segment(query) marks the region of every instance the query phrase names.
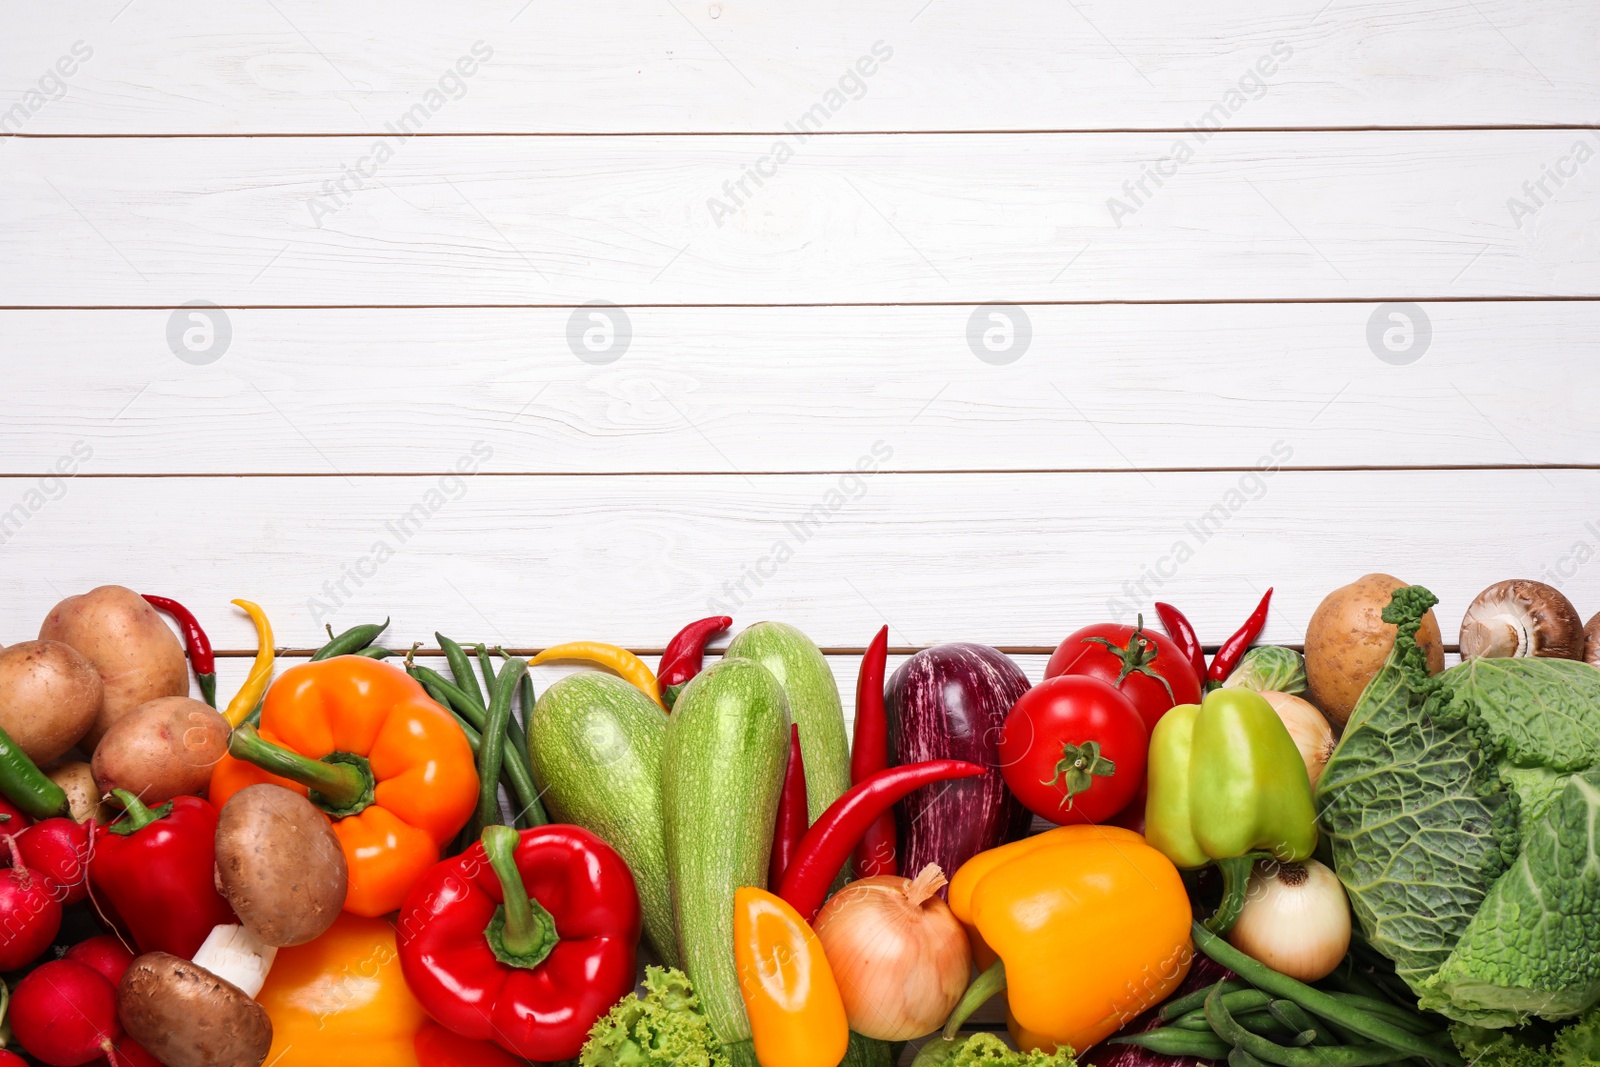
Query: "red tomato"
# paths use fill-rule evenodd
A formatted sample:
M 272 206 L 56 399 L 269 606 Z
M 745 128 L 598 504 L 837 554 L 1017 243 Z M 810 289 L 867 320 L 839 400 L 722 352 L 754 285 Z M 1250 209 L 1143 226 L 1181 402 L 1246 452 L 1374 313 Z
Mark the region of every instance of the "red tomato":
M 1201 681 L 1195 677 L 1192 666 L 1167 635 L 1137 627 L 1107 623 L 1082 628 L 1064 639 L 1049 659 L 1044 676 L 1047 680 L 1062 675 L 1087 675 L 1110 683 L 1130 700 L 1144 720 L 1148 732 L 1153 730 L 1160 718 L 1175 705 L 1201 701 Z
M 1028 691 L 1014 703 L 1003 727 L 999 747 L 1002 772 L 1008 787 L 1031 812 L 1058 824 L 1099 823 L 1125 809 L 1144 782 L 1149 733 L 1134 704 L 1105 681 L 1081 675 L 1068 675 L 1049 679 Z

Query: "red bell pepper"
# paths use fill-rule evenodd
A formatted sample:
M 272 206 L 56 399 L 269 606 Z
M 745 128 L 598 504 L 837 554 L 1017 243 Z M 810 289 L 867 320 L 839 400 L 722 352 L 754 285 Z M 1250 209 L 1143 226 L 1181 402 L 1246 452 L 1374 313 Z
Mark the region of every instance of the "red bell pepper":
M 474 1040 L 492 1040 L 508 1051 L 529 1060 L 548 1062 L 576 1058 L 592 1025 L 633 988 L 641 920 L 637 889 L 626 863 L 604 841 L 577 826 L 553 824 L 518 831 L 504 826 L 485 827 L 481 840 L 455 858 L 438 863 L 413 886 L 402 905 L 397 931 L 398 954 L 406 982 L 428 1014 L 453 1033 Z
M 215 926 L 238 923 L 233 911 L 215 888 L 215 837 L 218 815 L 212 804 L 198 797 L 181 796 L 152 810 L 126 790 L 113 791 L 126 814 L 108 827 L 97 827 L 88 869 L 92 888 L 109 902 L 142 953 L 160 951 L 190 960 Z

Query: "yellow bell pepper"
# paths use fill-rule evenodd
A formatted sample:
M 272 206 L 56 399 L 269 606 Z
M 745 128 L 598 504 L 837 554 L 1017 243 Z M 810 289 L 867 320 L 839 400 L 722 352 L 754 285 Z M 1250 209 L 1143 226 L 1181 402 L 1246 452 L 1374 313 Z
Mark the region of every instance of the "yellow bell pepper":
M 751 1026 L 755 1056 L 761 1067 L 838 1067 L 849 1042 L 848 1022 L 841 996 L 818 937 L 794 908 L 779 897 L 762 889 L 746 887 L 735 890 L 734 917 L 735 960 L 741 994 Z
M 979 965 L 987 970 L 974 984 L 1003 982 L 1009 1002 L 1008 1023 L 1019 1048 L 1051 1051 L 1060 1046 L 1083 1052 L 1170 995 L 1187 974 L 1194 953 L 1190 937 L 1191 909 L 1181 878 L 1172 863 L 1135 833 L 1112 826 L 1072 825 L 976 855 L 959 869 L 949 888 L 951 910 L 970 931 Z
M 266 1062 L 278 1067 L 325 1067 L 340 1064 L 360 1064 L 364 1067 L 420 1067 L 413 1040 L 428 1018 L 403 979 L 393 926 L 383 918 L 363 918 L 344 911 L 327 932 L 307 944 L 280 949 L 258 998 L 273 1024 L 273 1043 Z

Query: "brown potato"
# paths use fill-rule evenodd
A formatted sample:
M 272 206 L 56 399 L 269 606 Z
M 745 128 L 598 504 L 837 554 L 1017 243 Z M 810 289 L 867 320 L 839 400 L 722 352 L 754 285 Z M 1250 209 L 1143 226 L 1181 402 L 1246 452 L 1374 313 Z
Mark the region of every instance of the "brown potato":
M 74 821 L 83 822 L 92 817 L 101 825 L 107 825 L 117 817 L 118 812 L 103 801 L 101 792 L 94 779 L 90 765 L 80 760 L 67 760 L 45 770 L 46 775 L 65 791 L 67 796 L 70 814 Z
M 275 784 L 257 784 L 243 789 L 230 798 L 220 813 L 216 834 L 216 884 L 248 931 L 267 945 L 285 947 L 309 942 L 325 932 L 339 915 L 346 897 L 349 880 L 345 855 L 327 817 L 305 796 Z
M 272 1023 L 264 1008 L 236 987 L 193 963 L 165 953 L 154 952 L 136 958 L 125 973 L 117 991 L 118 1016 L 125 1031 L 168 1067 L 260 1067 L 271 1048 Z
M 39 639 L 60 641 L 73 647 L 93 662 L 104 684 L 103 702 L 97 719 L 86 735 L 88 749 L 97 744 L 112 722 L 149 700 L 165 696 L 184 696 L 189 692 L 188 668 L 182 644 L 160 616 L 140 595 L 122 586 L 101 586 L 86 594 L 65 598 L 50 611 L 40 628 Z
M 1307 628 L 1304 651 L 1309 699 L 1341 730 L 1364 689 L 1382 666 L 1392 648 L 1398 627 L 1382 621 L 1382 610 L 1389 604 L 1393 591 L 1408 584 L 1392 576 L 1374 572 L 1330 593 L 1316 609 Z M 1425 648 L 1429 674 L 1443 670 L 1444 654 L 1440 628 L 1431 609 L 1423 618 L 1417 640 Z
M 48 641 L 25 641 L 0 651 L 0 726 L 15 744 L 38 765 L 51 763 L 73 747 L 95 723 L 103 701 L 103 684 L 94 666 L 84 655 L 65 643 Z
M 195 795 L 207 788 L 213 768 L 227 751 L 230 728 L 221 715 L 205 703 L 186 697 L 163 697 L 145 703 L 114 722 L 94 750 L 92 761 L 93 778 L 104 795 L 116 788 L 126 789 L 152 808 L 180 795 Z

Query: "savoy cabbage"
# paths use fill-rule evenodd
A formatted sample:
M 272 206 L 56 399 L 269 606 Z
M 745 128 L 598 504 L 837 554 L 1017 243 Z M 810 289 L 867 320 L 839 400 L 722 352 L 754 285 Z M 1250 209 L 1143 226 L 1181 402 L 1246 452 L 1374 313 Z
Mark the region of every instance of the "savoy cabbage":
M 1600 1000 L 1600 670 L 1580 662 L 1536 659 L 1476 659 L 1429 678 L 1416 635 L 1420 620 L 1437 599 L 1415 585 L 1396 591 L 1383 617 L 1400 628 L 1389 660 L 1363 694 L 1317 787 L 1318 807 L 1336 867 L 1366 938 L 1389 958 L 1425 1007 L 1479 1027 L 1509 1028 L 1535 1017 L 1558 1019 L 1579 1015 Z

